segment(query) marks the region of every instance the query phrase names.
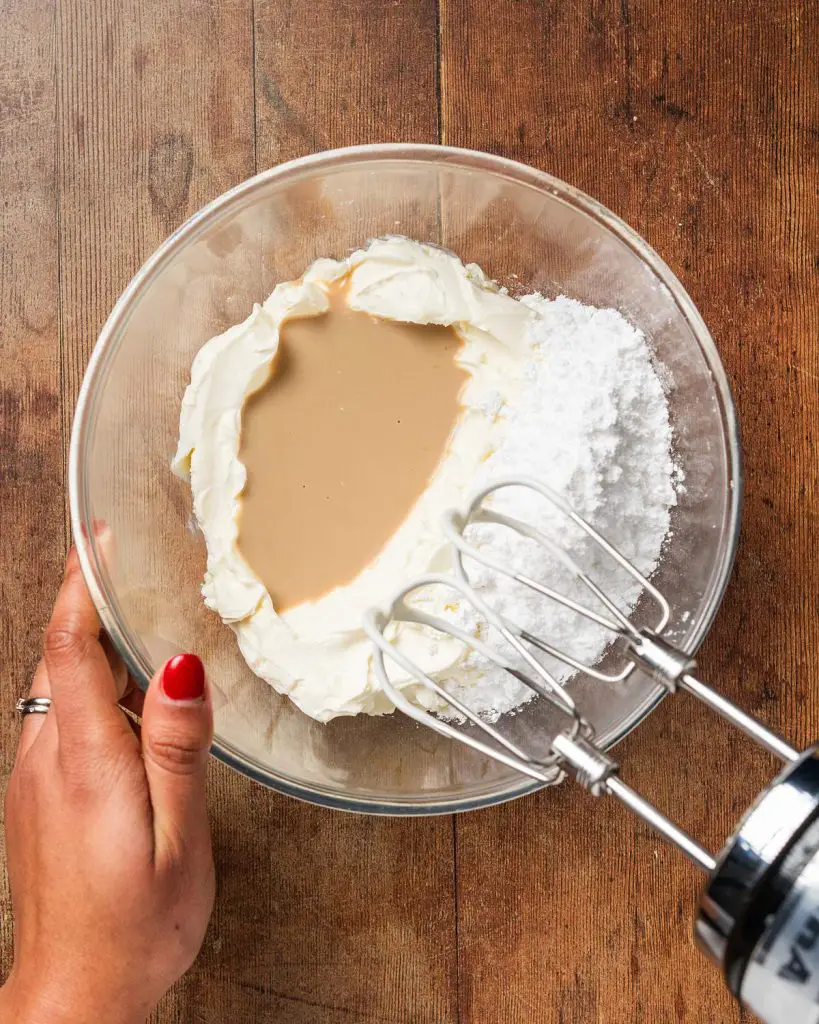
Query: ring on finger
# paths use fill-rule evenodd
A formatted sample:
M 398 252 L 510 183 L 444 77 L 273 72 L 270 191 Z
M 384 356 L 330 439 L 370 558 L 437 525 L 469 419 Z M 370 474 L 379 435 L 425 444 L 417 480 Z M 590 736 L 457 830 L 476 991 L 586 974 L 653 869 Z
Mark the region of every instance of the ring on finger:
M 52 698 L 44 697 L 29 697 L 25 698 L 20 698 L 16 701 L 15 708 L 16 712 L 23 716 L 31 714 L 44 714 L 48 712 L 52 705 Z

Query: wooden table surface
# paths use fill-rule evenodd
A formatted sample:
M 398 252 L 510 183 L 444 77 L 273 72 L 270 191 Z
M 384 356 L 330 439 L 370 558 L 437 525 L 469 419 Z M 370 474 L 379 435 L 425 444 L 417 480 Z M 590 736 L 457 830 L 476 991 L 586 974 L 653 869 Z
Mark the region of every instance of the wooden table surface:
M 10 770 L 18 728 L 11 704 L 30 679 L 66 550 L 65 458 L 76 393 L 97 332 L 130 276 L 170 231 L 207 201 L 262 168 L 318 149 L 375 141 L 439 142 L 491 151 L 541 167 L 597 197 L 648 239 L 681 278 L 712 330 L 732 383 L 743 430 L 747 480 L 744 526 L 737 568 L 720 617 L 702 653 L 703 672 L 751 711 L 802 745 L 819 734 L 816 512 L 819 337 L 819 4 L 804 0 L 220 0 L 0 0 L 0 768 Z M 377 820 L 324 811 L 280 797 L 213 763 L 210 782 L 220 895 L 201 958 L 157 1012 L 155 1021 L 344 1024 L 379 1021 L 447 1024 L 734 1021 L 743 1019 L 691 941 L 691 918 L 701 877 L 619 807 L 569 787 L 455 819 Z M 686 699 L 668 702 L 619 749 L 630 780 L 715 849 L 772 769 L 771 761 Z M 6 971 L 12 953 L 7 883 L 0 883 L 0 958 Z

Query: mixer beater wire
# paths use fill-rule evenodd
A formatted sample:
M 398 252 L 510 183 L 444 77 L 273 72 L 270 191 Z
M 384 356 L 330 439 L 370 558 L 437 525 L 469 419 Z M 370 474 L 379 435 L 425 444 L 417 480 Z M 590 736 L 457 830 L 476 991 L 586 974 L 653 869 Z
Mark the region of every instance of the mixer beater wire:
M 694 676 L 695 662 L 661 637 L 671 618 L 670 606 L 661 592 L 623 555 L 545 483 L 530 477 L 509 477 L 477 491 L 463 511 L 449 511 L 442 526 L 453 551 L 454 574 L 426 575 L 401 588 L 383 608 L 370 609 L 363 625 L 374 645 L 374 668 L 380 684 L 397 708 L 418 722 L 536 780 L 551 784 L 564 769 L 594 795 L 612 794 L 704 870 L 712 873 L 717 863 L 711 853 L 618 777 L 619 766 L 597 746 L 593 725 L 586 720 L 569 692 L 534 654 L 532 648 L 604 684 L 622 684 L 639 666 L 671 693 L 684 689 L 787 764 L 798 761 L 800 754 L 776 734 Z M 540 695 L 567 718 L 566 726 L 553 738 L 547 755 L 535 757 L 469 708 L 411 659 L 385 633 L 391 623 L 410 623 L 454 637 Z M 472 560 L 591 621 L 626 644 L 631 660 L 616 673 L 605 672 L 576 658 L 507 618 L 485 601 L 471 583 L 465 560 Z M 637 627 L 568 553 L 537 527 L 494 509 L 489 500 L 508 488 L 529 488 L 570 521 L 599 549 L 629 574 L 658 612 L 651 627 Z M 492 555 L 491 545 L 472 543 L 467 534 L 475 523 L 507 529 L 545 548 L 604 611 L 600 611 L 520 572 Z M 503 650 L 491 645 L 441 615 L 430 614 L 409 601 L 417 593 L 433 587 L 447 587 L 471 606 L 501 640 Z M 430 689 L 480 735 L 412 703 L 389 677 L 385 659 L 389 659 L 410 678 Z

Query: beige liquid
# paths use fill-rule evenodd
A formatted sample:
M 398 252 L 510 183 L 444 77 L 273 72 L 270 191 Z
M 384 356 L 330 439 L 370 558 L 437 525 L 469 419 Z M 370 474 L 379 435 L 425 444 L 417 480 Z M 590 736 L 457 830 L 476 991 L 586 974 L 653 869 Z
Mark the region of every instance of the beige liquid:
M 350 310 L 344 300 L 343 287 L 335 286 L 327 314 L 285 322 L 270 379 L 246 401 L 243 411 L 240 457 L 248 472 L 241 502 L 238 543 L 242 555 L 267 588 L 278 611 L 321 597 L 334 587 L 350 582 L 373 560 L 410 512 L 442 457 L 460 411 L 459 394 L 468 374 L 454 361 L 462 343 L 452 328 L 402 324 Z

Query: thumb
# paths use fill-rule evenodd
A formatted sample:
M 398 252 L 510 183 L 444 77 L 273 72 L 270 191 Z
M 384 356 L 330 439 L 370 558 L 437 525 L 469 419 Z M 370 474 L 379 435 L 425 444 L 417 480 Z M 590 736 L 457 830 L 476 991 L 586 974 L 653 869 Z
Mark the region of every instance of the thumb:
M 142 746 L 145 769 L 153 809 L 156 862 L 180 859 L 203 853 L 210 857 L 210 840 L 206 802 L 206 766 L 213 730 L 213 713 L 202 661 L 194 654 L 181 654 L 169 660 L 153 678 L 146 693 L 142 715 Z

